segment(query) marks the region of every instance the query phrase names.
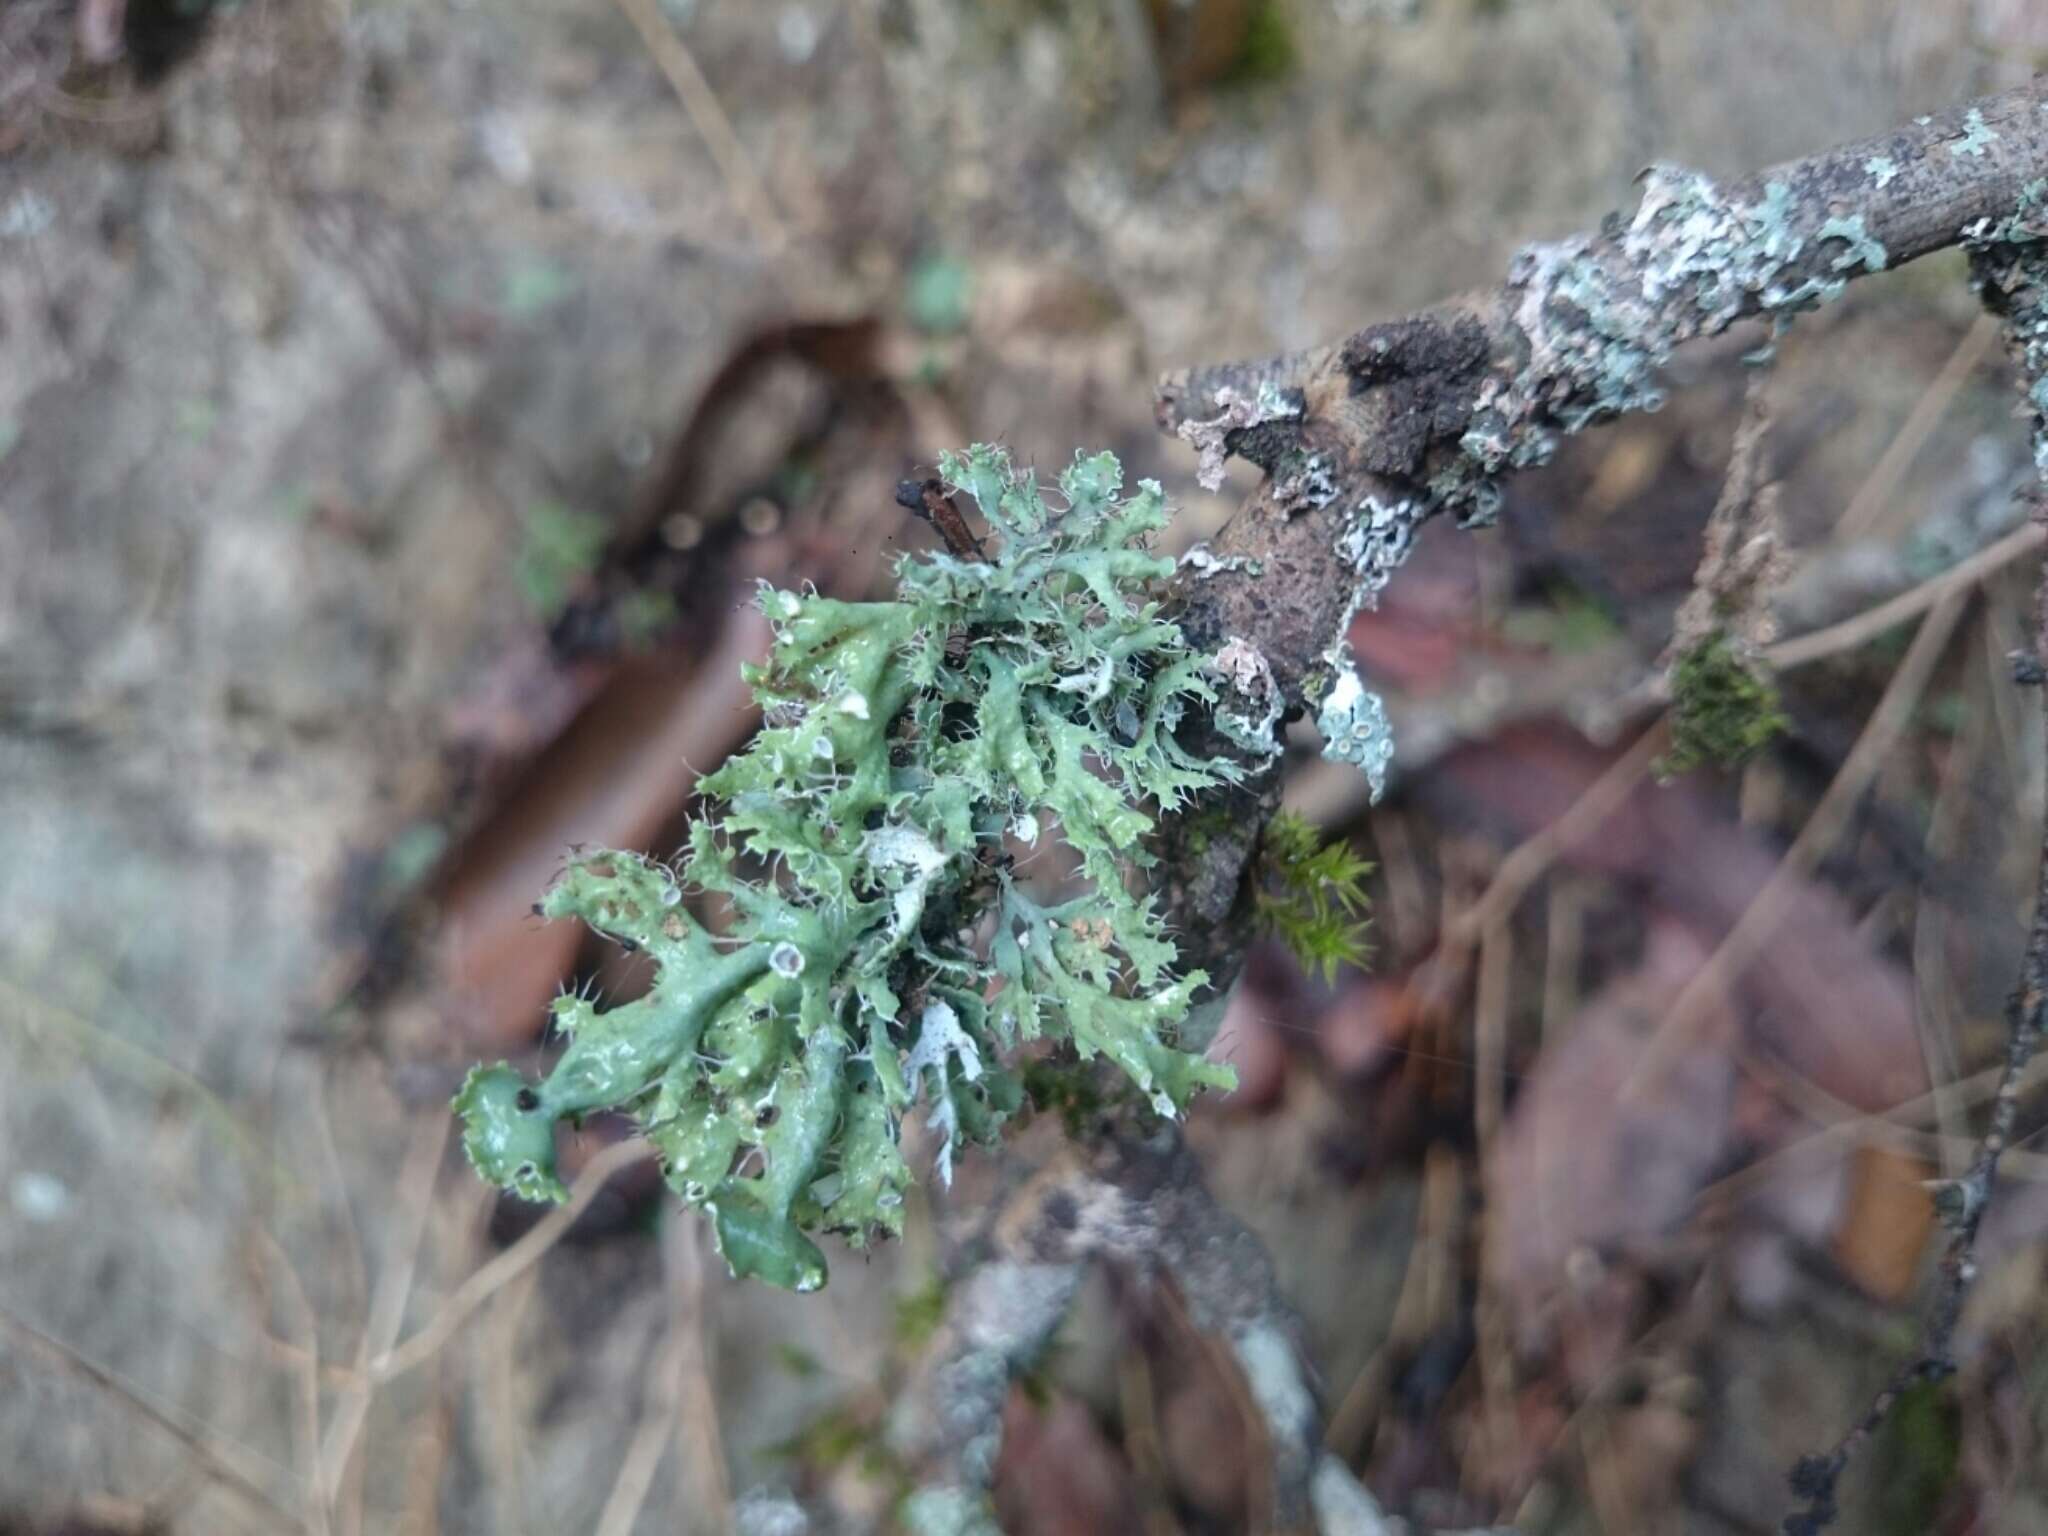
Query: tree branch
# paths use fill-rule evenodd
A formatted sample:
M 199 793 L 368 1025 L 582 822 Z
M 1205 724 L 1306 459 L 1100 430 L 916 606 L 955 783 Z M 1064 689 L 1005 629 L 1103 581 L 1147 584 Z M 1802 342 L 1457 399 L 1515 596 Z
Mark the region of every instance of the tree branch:
M 1270 1516 L 1259 1529 L 1344 1536 L 1400 1536 L 1407 1526 L 1384 1515 L 1342 1462 L 1322 1449 L 1322 1414 L 1297 1346 L 1297 1323 L 1279 1294 L 1270 1258 L 1257 1238 L 1211 1197 L 1177 1129 L 1168 1124 L 1146 1136 L 1109 1136 L 1086 1157 L 1072 1152 L 1033 1179 L 997 1217 L 987 1256 L 953 1289 L 936 1339 L 893 1412 L 890 1445 L 916 1472 L 920 1481 L 904 1512 L 912 1531 L 979 1536 L 995 1529 L 985 1501 L 999 1446 L 1001 1408 L 1012 1380 L 1041 1355 L 1064 1319 L 1088 1262 L 1110 1262 L 1177 1291 L 1195 1328 L 1223 1345 L 1264 1434 Z
M 1949 1236 L 1918 1356 L 1894 1372 L 1856 1424 L 1827 1454 L 1802 1457 L 1791 1474 L 1792 1490 L 1805 1504 L 1783 1523 L 1787 1536 L 1814 1536 L 1838 1517 L 1837 1482 L 1851 1459 L 1879 1428 L 1903 1393 L 1918 1382 L 1943 1380 L 1958 1368 L 1953 1345 L 1967 1295 L 1977 1276 L 1976 1242 L 1994 1192 L 1999 1163 L 2013 1140 L 2021 1080 L 2048 1023 L 2048 827 L 2044 827 L 2035 911 L 2018 981 L 2006 1004 L 2007 1037 L 1990 1118 L 1967 1173 L 1936 1188 L 1935 1209 Z M 2034 459 L 2041 478 L 2048 481 L 2048 211 L 2042 207 L 2040 186 L 2030 186 L 2015 199 L 2015 210 L 1988 215 L 1970 230 L 1971 280 L 1989 310 L 2001 318 L 2007 350 L 2016 367 L 2022 398 L 2034 421 Z M 2048 671 L 2048 568 L 2044 570 L 2037 598 L 2035 650 L 2020 673 L 2036 686 Z M 2038 505 L 2034 515 L 2037 529 L 2048 516 Z M 2048 699 L 2044 699 L 2044 728 L 2048 728 Z
M 1725 187 L 1675 167 L 1651 167 L 1637 211 L 1592 233 L 1523 248 L 1503 284 L 1404 319 L 1367 326 L 1338 343 L 1262 361 L 1209 366 L 1165 376 L 1157 392 L 1158 423 L 1197 446 L 1207 482 L 1216 483 L 1229 453 L 1264 467 L 1267 478 L 1213 542 L 1208 560 L 1182 574 L 1183 621 L 1196 645 L 1215 651 L 1237 636 L 1262 657 L 1290 711 L 1306 704 L 1350 613 L 1373 599 L 1427 517 L 1449 510 L 1469 525 L 1492 516 L 1501 475 L 1547 461 L 1559 435 L 1661 403 L 1655 372 L 1676 346 L 1754 318 L 1778 325 L 1836 295 L 1848 281 L 1961 243 L 1965 226 L 2011 212 L 2029 182 L 2048 173 L 2048 82 L 2037 81 L 1863 141 L 1756 174 Z
M 2036 463 L 2048 476 L 2048 198 L 2048 78 L 1857 143 L 1761 172 L 1726 187 L 1673 166 L 1650 167 L 1638 209 L 1592 233 L 1522 248 L 1502 285 L 1307 351 L 1167 375 L 1158 387 L 1157 421 L 1198 450 L 1202 482 L 1214 489 L 1231 454 L 1261 466 L 1263 483 L 1178 579 L 1180 620 L 1192 643 L 1226 664 L 1218 717 L 1255 790 L 1223 809 L 1233 834 L 1220 841 L 1189 831 L 1217 822 L 1215 804 L 1198 805 L 1164 829 L 1166 915 L 1194 935 L 1218 999 L 1234 981 L 1242 955 L 1242 924 L 1227 921 L 1272 807 L 1280 721 L 1337 695 L 1351 669 L 1344 638 L 1359 607 L 1372 605 L 1427 519 L 1447 511 L 1468 527 L 1493 518 L 1503 475 L 1549 461 L 1559 436 L 1662 404 L 1657 372 L 1678 345 L 1762 319 L 1774 337 L 1793 317 L 1837 296 L 1851 280 L 1957 245 L 1970 246 L 1973 280 L 2005 325 L 2036 420 Z M 1990 1125 L 1969 1174 L 1942 1192 L 1951 1239 L 1921 1358 L 1898 1374 L 1832 1455 L 1802 1460 L 1794 1484 L 1809 1507 L 1786 1524 L 1798 1536 L 1831 1522 L 1838 1473 L 1908 1383 L 1952 1371 L 1953 1332 L 1975 1270 L 1975 1237 L 2016 1118 L 2018 1084 L 2048 1016 L 2048 846 L 2044 846 L 2040 902 L 2020 984 L 2011 1002 L 2004 1070 Z M 1201 1281 L 1178 1274 L 1174 1227 L 1115 1197 L 1123 1241 L 1100 1249 L 1176 1276 L 1194 1305 Z M 1276 1398 L 1276 1513 L 1303 1511 L 1301 1464 L 1284 1462 L 1288 1408 Z M 2048 675 L 2048 577 L 2043 578 L 2041 649 L 2032 676 Z M 1228 1338 L 1236 1315 L 1224 1305 L 1207 1314 Z

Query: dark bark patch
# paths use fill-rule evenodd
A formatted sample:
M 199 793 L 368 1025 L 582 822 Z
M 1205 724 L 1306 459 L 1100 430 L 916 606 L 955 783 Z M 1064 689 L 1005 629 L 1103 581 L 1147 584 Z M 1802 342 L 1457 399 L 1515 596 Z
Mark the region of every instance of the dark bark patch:
M 1369 326 L 1347 339 L 1340 356 L 1354 397 L 1375 394 L 1375 429 L 1361 435 L 1360 467 L 1377 475 L 1414 478 L 1432 444 L 1464 433 L 1491 354 L 1487 333 L 1477 320 L 1463 315 L 1447 321 L 1434 316 L 1422 316 Z

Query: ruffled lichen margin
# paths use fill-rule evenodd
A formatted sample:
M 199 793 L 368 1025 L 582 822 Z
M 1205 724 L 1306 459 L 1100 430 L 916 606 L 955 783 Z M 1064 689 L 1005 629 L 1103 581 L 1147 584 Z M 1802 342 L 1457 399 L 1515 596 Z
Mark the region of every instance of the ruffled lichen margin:
M 475 1069 L 455 1099 L 470 1160 L 484 1178 L 530 1200 L 561 1200 L 556 1128 L 602 1109 L 626 1112 L 659 1153 L 670 1188 L 711 1216 L 719 1249 L 734 1272 L 804 1291 L 824 1284 L 827 1261 L 810 1234 L 830 1231 L 857 1247 L 900 1230 L 908 1170 L 899 1146 L 904 1116 L 919 1110 L 935 1134 L 942 1179 L 960 1140 L 990 1140 L 1023 1099 L 1008 1053 L 1038 1037 L 1115 1064 L 1158 1116 L 1176 1117 L 1199 1089 L 1233 1085 L 1231 1070 L 1178 1047 L 1176 1033 L 1205 974 L 1176 971 L 1176 949 L 1149 897 L 1135 890 L 1156 816 L 1237 775 L 1230 761 L 1196 758 L 1176 738 L 1185 710 L 1216 698 L 1208 665 L 1163 613 L 1155 592 L 1175 566 L 1144 547 L 1167 517 L 1160 485 L 1145 480 L 1127 497 L 1113 456 L 1076 457 L 1051 496 L 996 448 L 941 459 L 944 482 L 974 499 L 997 538 L 994 556 L 914 555 L 899 562 L 895 601 L 857 603 L 764 588 L 759 601 L 775 632 L 770 661 L 749 674 L 766 723 L 748 748 L 702 782 L 709 805 L 676 868 L 616 850 L 577 857 L 539 903 L 543 917 L 575 919 L 654 962 L 646 995 L 608 1009 L 577 993 L 556 999 L 551 1022 L 568 1047 L 538 1084 L 503 1064 Z M 1073 847 L 1089 890 L 1045 904 L 1019 878 L 1015 860 L 1057 832 Z M 715 935 L 692 913 L 692 894 L 711 896 L 731 921 Z

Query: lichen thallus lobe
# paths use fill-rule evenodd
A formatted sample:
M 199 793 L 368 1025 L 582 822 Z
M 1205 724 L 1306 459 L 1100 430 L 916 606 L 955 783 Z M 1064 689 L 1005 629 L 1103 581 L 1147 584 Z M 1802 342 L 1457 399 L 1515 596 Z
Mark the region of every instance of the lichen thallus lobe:
M 474 1069 L 455 1100 L 469 1158 L 485 1178 L 529 1199 L 562 1199 L 555 1127 L 602 1109 L 625 1112 L 659 1152 L 670 1187 L 710 1215 L 719 1249 L 734 1272 L 804 1291 L 824 1284 L 827 1264 L 811 1233 L 833 1232 L 858 1248 L 899 1230 L 909 1173 L 899 1145 L 904 1117 L 920 1103 L 944 1179 L 960 1139 L 989 1140 L 1024 1099 L 1007 1055 L 1035 1037 L 1114 1064 L 1156 1113 L 1176 1116 L 1200 1088 L 1232 1086 L 1232 1071 L 1181 1048 L 1177 1033 L 1204 973 L 1177 973 L 1175 946 L 1139 882 L 1154 817 L 1239 771 L 1189 754 L 1175 738 L 1183 712 L 1218 696 L 1210 660 L 1191 650 L 1155 595 L 1174 565 L 1143 544 L 1167 519 L 1161 487 L 1147 480 L 1127 497 L 1113 456 L 1076 457 L 1052 497 L 999 449 L 982 446 L 941 459 L 943 484 L 976 502 L 997 546 L 905 557 L 894 601 L 856 603 L 764 588 L 759 600 L 776 633 L 769 662 L 748 672 L 765 720 L 750 746 L 702 782 L 708 806 L 675 867 L 617 850 L 575 857 L 539 904 L 544 917 L 577 919 L 652 958 L 655 981 L 641 998 L 605 1009 L 578 993 L 556 998 L 551 1021 L 568 1046 L 538 1084 L 504 1064 Z M 1016 863 L 1056 826 L 1077 858 L 1085 890 L 1055 901 L 1026 889 Z M 688 891 L 723 900 L 728 919 L 714 936 L 685 901 Z

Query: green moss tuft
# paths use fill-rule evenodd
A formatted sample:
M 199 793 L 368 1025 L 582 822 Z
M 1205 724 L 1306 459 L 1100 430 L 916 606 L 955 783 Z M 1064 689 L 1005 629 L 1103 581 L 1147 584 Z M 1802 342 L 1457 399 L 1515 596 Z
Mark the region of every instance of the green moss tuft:
M 1312 824 L 1294 813 L 1282 811 L 1267 825 L 1261 849 L 1261 883 L 1254 896 L 1254 921 L 1260 932 L 1279 938 L 1310 971 L 1320 970 L 1328 983 L 1340 966 L 1363 967 L 1370 957 L 1368 907 L 1364 883 L 1374 867 L 1342 839 L 1325 843 Z
M 558 614 L 580 580 L 597 566 L 609 534 L 609 525 L 599 516 L 551 501 L 541 501 L 528 508 L 516 561 L 516 578 L 526 602 L 537 618 L 551 619 Z
M 899 1342 L 909 1349 L 920 1349 L 933 1337 L 943 1319 L 948 1295 L 948 1287 L 943 1277 L 934 1275 L 931 1279 L 897 1301 L 895 1312 L 895 1329 Z
M 1298 68 L 1299 54 L 1290 18 L 1283 0 L 1256 0 L 1246 21 L 1242 43 L 1224 75 L 1223 84 L 1234 86 L 1248 86 L 1274 83 L 1289 78 Z
M 1943 1383 L 1922 1380 L 1905 1387 L 1885 1429 L 1881 1454 L 1873 1458 L 1875 1488 L 1869 1506 L 1880 1513 L 1874 1527 L 1883 1536 L 1909 1536 L 1941 1528 L 1943 1509 L 1955 1487 L 1960 1469 L 1959 1412 L 1952 1389 Z
M 1660 779 L 1669 780 L 1710 762 L 1726 769 L 1749 759 L 1789 726 L 1775 685 L 1740 656 L 1725 634 L 1718 632 L 1677 659 L 1671 670 L 1673 700 L 1670 714 L 1671 750 L 1652 765 Z

